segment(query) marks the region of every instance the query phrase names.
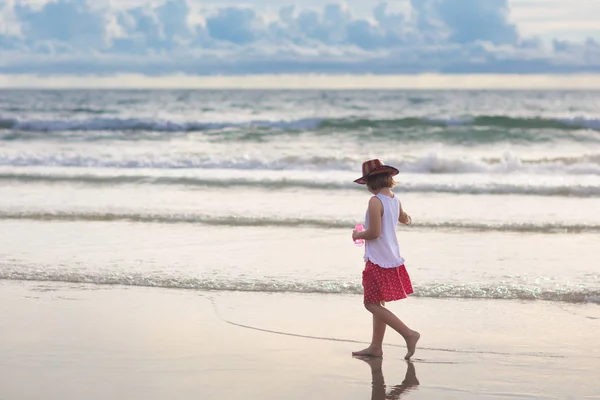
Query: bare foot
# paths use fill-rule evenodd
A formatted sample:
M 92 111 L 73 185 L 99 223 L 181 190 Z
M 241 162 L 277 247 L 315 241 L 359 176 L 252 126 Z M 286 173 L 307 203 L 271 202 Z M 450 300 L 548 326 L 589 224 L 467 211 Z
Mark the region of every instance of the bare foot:
M 420 337 L 420 333 L 416 331 L 413 331 L 409 337 L 405 339 L 406 341 L 407 349 L 408 351 L 405 357 L 406 360 L 408 360 L 414 355 L 416 348 L 417 342 L 419 341 Z
M 351 352 L 353 356 L 364 357 L 382 357 L 383 353 L 382 349 L 380 348 L 375 348 L 371 346 L 363 350 L 355 352 Z

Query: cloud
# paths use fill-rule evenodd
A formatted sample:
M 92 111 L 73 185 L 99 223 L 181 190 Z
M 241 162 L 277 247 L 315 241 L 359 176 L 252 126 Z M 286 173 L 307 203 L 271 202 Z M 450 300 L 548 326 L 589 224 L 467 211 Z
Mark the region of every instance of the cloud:
M 4 5 L 0 6 L 0 37 L 16 37 L 20 36 L 20 28 L 19 23 L 14 11 L 14 0 L 6 0 Z
M 509 16 L 510 8 L 507 0 L 410 0 L 416 15 L 416 21 L 418 29 L 425 34 L 425 39 L 436 42 L 443 41 L 465 44 L 480 41 L 490 42 L 496 45 L 505 44 L 516 44 L 519 38 L 519 34 L 516 26 L 509 22 Z
M 161 21 L 163 34 L 168 40 L 176 40 L 177 38 L 188 39 L 193 36 L 193 32 L 188 21 L 191 11 L 188 3 L 184 0 L 170 0 L 156 8 L 156 15 L 159 21 Z
M 52 0 L 35 8 L 26 0 L 7 0 L 0 10 L 0 72 L 83 73 L 114 73 L 125 72 L 155 74 L 183 72 L 193 74 L 230 73 L 294 73 L 315 72 L 338 73 L 345 72 L 362 73 L 469 72 L 538 72 L 600 70 L 600 58 L 597 42 L 580 43 L 558 39 L 548 46 L 535 37 L 524 37 L 510 18 L 511 7 L 508 0 L 405 0 L 410 12 L 401 12 L 388 1 L 374 3 L 369 13 L 360 12 L 350 3 L 262 6 L 249 4 L 207 5 L 196 0 L 160 0 L 154 3 L 140 2 L 133 6 L 111 7 L 108 0 Z
M 257 26 L 259 23 L 253 10 L 246 8 L 227 7 L 218 10 L 217 14 L 206 19 L 206 29 L 211 38 L 238 44 L 246 44 L 255 41 L 258 33 Z
M 128 54 L 146 54 L 168 48 L 168 38 L 164 35 L 161 22 L 156 14 L 155 10 L 137 7 L 126 12 L 121 12 L 116 15 L 115 20 L 121 34 L 112 40 L 109 52 L 113 51 L 117 53 Z
M 458 43 L 471 43 L 477 41 L 486 41 L 497 45 L 506 44 L 516 44 L 519 38 L 519 34 L 515 25 L 509 22 L 509 7 L 508 0 L 490 0 L 486 1 L 476 0 L 445 0 L 440 3 L 438 12 L 441 18 L 451 30 L 450 41 Z
M 60 42 L 63 46 L 77 48 L 102 47 L 104 43 L 106 22 L 104 17 L 101 13 L 91 10 L 85 0 L 57 0 L 59 1 L 46 3 L 40 10 L 33 9 L 26 3 L 18 2 L 14 5 L 13 12 L 19 22 L 21 35 L 25 38 L 25 43 L 36 50 L 36 45 L 51 42 Z
M 558 59 L 562 63 L 567 65 L 578 62 L 580 60 L 584 60 L 584 62 L 591 63 L 597 62 L 600 58 L 600 44 L 594 38 L 589 38 L 583 43 L 577 43 L 569 41 L 555 39 L 553 42 L 553 47 Z

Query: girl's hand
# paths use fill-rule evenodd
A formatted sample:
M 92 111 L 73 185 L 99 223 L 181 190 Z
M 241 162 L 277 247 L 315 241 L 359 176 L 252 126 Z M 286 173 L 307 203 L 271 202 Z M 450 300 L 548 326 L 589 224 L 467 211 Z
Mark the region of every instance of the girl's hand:
M 352 236 L 352 240 L 354 241 L 358 239 L 363 239 L 360 237 L 359 236 L 361 232 L 357 231 L 358 230 L 353 230 Z
M 400 222 L 403 224 L 408 225 L 412 224 L 412 218 L 406 212 L 402 211 L 402 213 L 399 219 L 399 223 Z

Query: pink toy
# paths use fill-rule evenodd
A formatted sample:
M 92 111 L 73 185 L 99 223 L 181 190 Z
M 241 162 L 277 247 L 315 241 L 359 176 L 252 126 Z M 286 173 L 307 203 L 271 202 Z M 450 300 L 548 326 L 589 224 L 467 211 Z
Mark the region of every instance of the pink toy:
M 355 245 L 359 246 L 363 246 L 365 242 L 364 239 L 358 239 L 354 241 Z M 358 224 L 355 226 L 355 230 L 359 232 L 360 232 L 364 231 L 364 227 L 362 224 Z

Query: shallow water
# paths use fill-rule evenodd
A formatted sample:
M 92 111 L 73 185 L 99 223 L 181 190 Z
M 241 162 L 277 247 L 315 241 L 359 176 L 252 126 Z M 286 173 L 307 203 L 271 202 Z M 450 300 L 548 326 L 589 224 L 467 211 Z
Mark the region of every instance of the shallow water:
M 362 160 L 377 157 L 400 168 L 396 190 L 415 225 L 398 229 L 401 248 L 417 290 L 415 296 L 539 300 L 592 304 L 600 302 L 600 260 L 597 255 L 600 226 L 600 92 L 320 91 L 4 91 L 0 93 L 0 247 L 0 279 L 82 282 L 229 291 L 246 291 L 360 294 L 361 250 L 349 240 L 352 227 L 363 220 L 369 193 L 351 181 L 358 177 Z

